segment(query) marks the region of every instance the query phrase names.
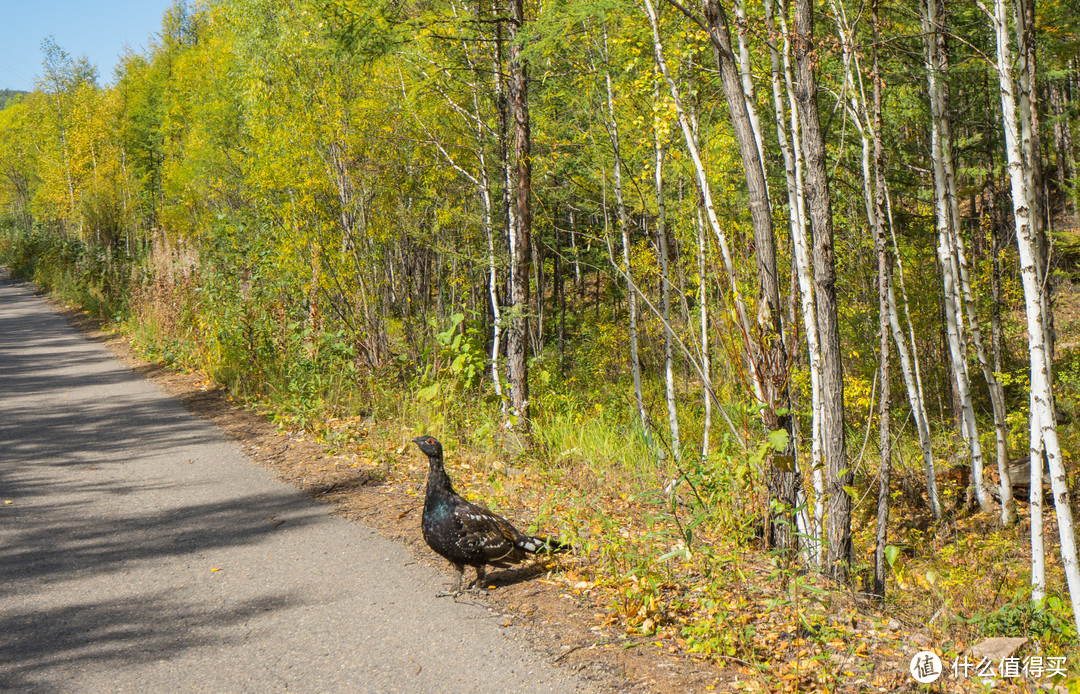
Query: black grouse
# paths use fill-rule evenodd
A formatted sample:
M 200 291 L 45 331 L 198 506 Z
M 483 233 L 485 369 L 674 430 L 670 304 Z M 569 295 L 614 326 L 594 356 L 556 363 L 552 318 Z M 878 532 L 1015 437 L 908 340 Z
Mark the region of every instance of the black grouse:
M 429 473 L 422 519 L 422 531 L 425 541 L 435 552 L 449 560 L 457 571 L 456 579 L 450 592 L 443 595 L 455 595 L 460 593 L 466 564 L 476 569 L 476 579 L 469 587 L 479 588 L 487 567 L 505 568 L 526 558 L 528 554 L 567 550 L 568 546 L 560 541 L 541 536 L 537 537 L 525 535 L 512 526 L 507 520 L 481 507 L 468 502 L 456 493 L 444 468 L 443 451 L 439 441 L 429 436 L 420 436 L 412 440 L 429 459 Z

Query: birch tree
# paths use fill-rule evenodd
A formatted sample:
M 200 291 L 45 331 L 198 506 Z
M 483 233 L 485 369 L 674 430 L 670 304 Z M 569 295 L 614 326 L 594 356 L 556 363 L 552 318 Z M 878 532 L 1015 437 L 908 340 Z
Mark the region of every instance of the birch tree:
M 614 93 L 610 72 L 605 69 L 605 80 L 608 114 L 608 120 L 606 127 L 613 150 L 613 182 L 618 220 L 622 241 L 622 273 L 626 279 L 627 289 L 628 322 L 630 345 L 630 356 L 635 402 L 643 433 L 652 448 L 650 425 L 644 402 L 639 352 L 637 301 L 632 275 L 630 229 L 630 222 L 624 199 L 621 146 L 615 108 Z M 604 45 L 604 58 L 607 63 L 607 36 L 605 28 L 603 37 Z
M 664 329 L 664 354 L 665 392 L 667 405 L 672 454 L 676 461 L 681 460 L 681 449 L 673 363 L 673 338 L 671 326 L 671 285 L 669 268 L 670 253 L 665 204 L 663 166 L 665 155 L 665 126 L 661 116 L 663 103 L 660 90 L 659 75 L 654 80 L 654 117 L 653 121 L 654 159 L 654 178 L 657 209 L 657 218 L 656 222 L 660 262 L 662 305 Z
M 1033 227 L 1032 212 L 1035 208 L 1032 171 L 1021 150 L 1019 95 L 1014 77 L 1006 0 L 995 0 L 992 12 L 980 1 L 980 5 L 990 18 L 996 41 L 996 70 L 999 84 L 1014 220 L 1025 304 L 1030 376 L 1029 451 L 1031 467 L 1032 598 L 1039 601 L 1046 592 L 1042 550 L 1041 504 L 1042 484 L 1042 462 L 1044 458 L 1049 468 L 1058 524 L 1063 566 L 1066 576 L 1074 617 L 1080 629 L 1080 571 L 1078 567 L 1073 522 L 1064 467 L 1058 438 L 1053 396 L 1051 356 L 1047 342 L 1048 322 L 1044 292 L 1046 267 L 1040 261 L 1037 230 Z

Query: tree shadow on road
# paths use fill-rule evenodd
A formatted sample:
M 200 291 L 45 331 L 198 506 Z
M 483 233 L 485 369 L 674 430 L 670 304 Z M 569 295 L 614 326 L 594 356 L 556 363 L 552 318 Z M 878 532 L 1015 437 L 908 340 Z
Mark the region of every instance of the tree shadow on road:
M 284 594 L 264 596 L 224 608 L 207 606 L 196 601 L 179 599 L 169 592 L 161 591 L 135 599 L 129 598 L 69 604 L 51 609 L 7 610 L 0 620 L 0 691 L 39 692 L 64 691 L 63 683 L 38 681 L 37 672 L 78 671 L 93 663 L 107 663 L 112 667 L 134 667 L 140 664 L 168 660 L 187 650 L 198 647 L 220 648 L 238 640 L 224 635 L 230 626 L 248 621 L 268 611 L 284 609 L 296 604 L 295 600 Z
M 197 646 L 228 646 L 229 625 L 246 625 L 230 631 L 251 634 L 249 622 L 259 615 L 296 606 L 301 601 L 274 584 L 255 583 L 246 594 L 215 595 L 209 559 L 215 551 L 260 543 L 326 519 L 327 514 L 296 489 L 265 483 L 265 475 L 252 469 L 212 426 L 191 416 L 181 405 L 115 362 L 106 350 L 81 338 L 61 316 L 42 310 L 33 296 L 0 283 L 4 309 L 0 316 L 0 691 L 63 691 L 63 676 L 102 662 L 128 667 L 170 658 Z

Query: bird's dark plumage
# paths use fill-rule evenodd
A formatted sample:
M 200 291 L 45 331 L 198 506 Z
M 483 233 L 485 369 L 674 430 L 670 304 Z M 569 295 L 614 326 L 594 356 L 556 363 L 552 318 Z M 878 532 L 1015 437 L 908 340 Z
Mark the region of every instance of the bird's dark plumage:
M 503 518 L 462 498 L 455 492 L 445 471 L 441 444 L 431 436 L 421 436 L 412 440 L 429 459 L 429 472 L 422 521 L 422 530 L 425 541 L 435 552 L 449 560 L 458 572 L 451 593 L 460 592 L 465 566 L 474 566 L 478 575 L 472 585 L 477 587 L 484 577 L 487 566 L 503 568 L 523 560 L 530 554 L 568 550 L 564 543 L 541 536 L 536 537 L 523 534 Z

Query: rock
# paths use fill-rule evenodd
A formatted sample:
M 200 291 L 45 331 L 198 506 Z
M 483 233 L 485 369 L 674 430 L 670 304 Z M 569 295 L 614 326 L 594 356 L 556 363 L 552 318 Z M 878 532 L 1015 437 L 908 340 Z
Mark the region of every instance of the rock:
M 987 658 L 993 661 L 1000 661 L 1005 658 L 1013 655 L 1029 640 L 1026 638 L 1019 638 L 998 637 L 987 639 L 971 647 L 972 655 L 979 658 Z
M 1030 484 L 1030 455 L 1011 460 L 1009 464 L 1009 474 L 1014 488 L 1018 487 L 1027 488 Z M 1050 485 L 1050 475 L 1048 467 L 1048 463 L 1044 457 L 1043 464 L 1043 481 L 1044 485 Z

